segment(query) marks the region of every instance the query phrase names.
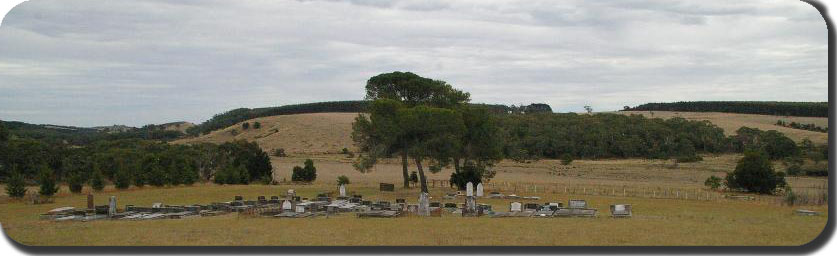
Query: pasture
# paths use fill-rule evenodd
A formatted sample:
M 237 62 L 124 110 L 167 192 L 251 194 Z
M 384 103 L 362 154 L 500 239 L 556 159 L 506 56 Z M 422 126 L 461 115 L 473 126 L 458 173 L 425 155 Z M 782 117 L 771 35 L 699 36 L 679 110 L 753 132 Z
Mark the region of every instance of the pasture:
M 672 166 L 668 161 L 635 159 L 617 160 L 575 161 L 567 167 L 556 161 L 546 160 L 529 163 L 501 162 L 497 167 L 497 176 L 486 187 L 486 192 L 495 191 L 523 196 L 540 196 L 539 203 L 584 199 L 600 212 L 598 218 L 470 218 L 447 214 L 442 217 L 409 217 L 390 219 L 358 219 L 352 214 L 306 219 L 286 219 L 241 217 L 236 214 L 178 220 L 62 222 L 39 221 L 38 214 L 60 206 L 84 207 L 86 195 L 71 195 L 64 186 L 53 204 L 33 205 L 3 198 L 0 207 L 0 222 L 9 237 L 25 245 L 803 245 L 818 236 L 828 222 L 827 205 L 786 206 L 778 196 L 760 196 L 751 201 L 724 199 L 723 193 L 705 190 L 701 184 L 707 175 L 720 174 L 734 167 L 737 155 L 704 156 L 706 161 Z M 225 185 L 203 184 L 163 188 L 143 187 L 119 191 L 109 186 L 95 197 L 97 205 L 107 204 L 107 196 L 116 195 L 121 209 L 126 204 L 148 206 L 155 202 L 170 204 L 204 204 L 231 200 L 235 194 L 250 199 L 260 196 L 280 195 L 292 187 L 302 196 L 312 197 L 318 193 L 336 190 L 336 177 L 343 174 L 350 177 L 349 193 L 360 193 L 367 200 L 390 200 L 406 198 L 409 203 L 416 203 L 418 188 L 402 189 L 400 181 L 400 166 L 397 160 L 390 158 L 370 173 L 362 174 L 352 169 L 347 158 L 341 155 L 310 155 L 272 159 L 278 185 Z M 292 165 L 301 165 L 304 158 L 314 158 L 319 177 L 313 184 L 305 185 L 280 183 L 283 177 L 289 180 Z M 824 178 L 789 178 L 790 185 L 815 191 L 826 190 Z M 609 218 L 608 206 L 616 203 L 633 205 L 635 217 L 628 219 Z M 441 197 L 454 190 L 439 182 L 431 190 L 431 201 L 463 203 Z M 478 203 L 491 204 L 496 211 L 508 211 L 509 199 L 477 199 Z M 822 216 L 796 216 L 792 211 L 803 208 L 823 212 Z M 378 182 L 396 183 L 396 192 L 378 192 Z M 443 180 L 450 176 L 450 169 L 430 175 L 429 179 Z M 675 190 L 685 192 L 693 195 L 674 194 Z

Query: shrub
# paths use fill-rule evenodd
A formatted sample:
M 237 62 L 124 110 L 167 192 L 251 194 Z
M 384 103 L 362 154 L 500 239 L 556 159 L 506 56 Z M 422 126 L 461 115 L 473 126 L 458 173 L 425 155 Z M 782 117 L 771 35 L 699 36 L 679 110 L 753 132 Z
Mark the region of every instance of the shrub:
M 572 163 L 573 159 L 572 155 L 568 154 L 563 154 L 561 158 L 561 164 L 564 165 L 568 165 Z
M 230 164 L 225 167 L 221 170 L 216 173 L 214 178 L 214 182 L 218 184 L 249 184 L 249 174 L 246 168 L 242 165 L 236 165 Z
M 704 185 L 708 187 L 713 190 L 716 190 L 720 188 L 721 186 L 722 179 L 721 178 L 714 175 L 712 175 L 705 180 Z
M 118 189 L 126 189 L 130 187 L 132 177 L 128 171 L 124 169 L 122 169 L 117 171 L 114 175 L 114 186 Z
M 102 191 L 105 185 L 104 184 L 104 178 L 101 172 L 97 170 L 95 171 L 94 171 L 91 177 L 90 184 L 91 188 L 96 191 Z
M 246 122 L 242 123 L 242 129 L 245 130 L 249 129 L 249 122 Z
M 55 194 L 58 190 L 58 186 L 52 171 L 46 165 L 42 165 L 39 167 L 38 180 L 40 185 L 39 194 L 45 196 L 51 196 Z
M 294 166 L 292 173 L 292 181 L 299 182 L 313 182 L 316 178 L 316 170 L 311 159 L 307 159 L 304 163 L 304 167 Z
M 348 177 L 344 175 L 341 175 L 337 177 L 337 184 L 339 185 L 350 184 L 350 181 Z
M 675 162 L 680 163 L 686 163 L 702 161 L 703 159 L 701 156 L 697 155 L 691 155 L 689 156 L 680 156 L 676 158 L 675 157 Z
M 139 173 L 135 173 L 133 177 L 133 182 L 136 187 L 144 187 L 146 184 L 147 180 L 144 172 L 137 172 Z
M 412 171 L 409 177 L 409 181 L 412 183 L 418 183 L 418 176 L 416 171 Z
M 466 185 L 469 181 L 475 184 L 481 183 L 483 170 L 483 167 L 468 163 L 466 163 L 460 170 L 452 173 L 449 181 L 451 185 L 455 186 L 460 190 L 466 189 Z
M 261 126 L 260 122 L 254 122 L 253 128 L 256 129 L 260 129 L 261 127 Z
M 773 194 L 777 188 L 785 184 L 784 173 L 778 174 L 774 171 L 773 167 L 767 155 L 762 152 L 757 152 L 749 151 L 744 156 L 738 163 L 734 171 L 726 176 L 726 182 L 728 187 L 734 189 L 739 189 L 762 194 Z
M 273 156 L 280 157 L 285 157 L 287 156 L 284 149 L 282 148 L 277 148 L 273 150 Z
M 67 179 L 69 189 L 71 193 L 81 193 L 83 186 L 85 182 L 84 178 L 81 174 L 77 173 L 73 173 L 69 175 L 68 180 Z
M 6 192 L 10 197 L 15 198 L 20 198 L 24 197 L 26 192 L 25 181 L 23 175 L 15 171 L 8 177 L 6 187 Z
M 803 175 L 804 174 L 802 168 L 798 165 L 794 164 L 790 166 L 789 166 L 786 171 L 788 175 L 793 176 Z
M 154 164 L 149 171 L 146 176 L 148 184 L 157 187 L 161 187 L 167 184 L 166 180 L 167 180 L 165 171 L 163 169 L 160 165 Z

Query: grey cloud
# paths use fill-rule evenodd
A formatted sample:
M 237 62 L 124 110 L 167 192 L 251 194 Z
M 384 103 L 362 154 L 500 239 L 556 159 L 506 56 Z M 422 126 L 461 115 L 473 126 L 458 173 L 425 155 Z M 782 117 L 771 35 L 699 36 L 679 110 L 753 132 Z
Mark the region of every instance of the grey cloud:
M 599 110 L 611 110 L 652 101 L 695 100 L 768 100 L 823 101 L 827 99 L 827 30 L 815 9 L 804 3 L 747 1 L 386 1 L 363 0 L 331 1 L 171 1 L 32 0 L 17 7 L 5 17 L 0 32 L 0 119 L 85 126 L 117 124 L 139 125 L 181 120 L 200 122 L 217 113 L 237 107 L 260 107 L 317 101 L 362 99 L 365 80 L 378 73 L 402 70 L 444 80 L 471 93 L 475 102 L 511 104 L 547 102 L 560 111 L 580 111 L 588 104 Z

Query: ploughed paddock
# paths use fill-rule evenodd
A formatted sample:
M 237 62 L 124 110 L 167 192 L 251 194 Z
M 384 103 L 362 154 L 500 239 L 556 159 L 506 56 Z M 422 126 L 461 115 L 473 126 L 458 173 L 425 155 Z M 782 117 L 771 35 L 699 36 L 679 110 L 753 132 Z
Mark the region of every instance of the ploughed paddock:
M 185 218 L 205 217 L 236 213 L 241 216 L 287 218 L 299 218 L 326 217 L 337 214 L 353 214 L 361 218 L 379 217 L 384 218 L 411 216 L 422 216 L 441 217 L 443 212 L 448 216 L 477 217 L 483 216 L 492 217 L 598 217 L 598 209 L 590 207 L 585 200 L 570 199 L 566 205 L 562 202 L 554 202 L 538 203 L 539 197 L 523 197 L 515 195 L 503 195 L 497 192 L 492 192 L 487 195 L 483 193 L 482 184 L 478 184 L 475 191 L 473 184 L 469 182 L 465 192 L 450 193 L 443 196 L 445 202 L 435 201 L 426 193 L 420 193 L 416 203 L 408 203 L 406 199 L 398 198 L 394 202 L 365 200 L 361 194 L 348 194 L 346 185 L 340 185 L 336 197 L 333 192 L 318 194 L 316 198 L 307 198 L 298 196 L 293 189 L 289 189 L 283 196 L 259 196 L 254 200 L 246 200 L 241 196 L 235 196 L 232 201 L 217 202 L 206 205 L 197 204 L 187 205 L 166 205 L 162 203 L 155 203 L 148 207 L 126 204 L 123 209 L 119 209 L 116 196 L 111 196 L 107 205 L 94 205 L 93 195 L 88 195 L 87 207 L 83 209 L 72 207 L 62 207 L 51 210 L 41 215 L 41 219 L 59 221 L 128 220 L 179 219 Z M 632 208 L 630 204 L 616 204 L 609 207 L 611 217 L 632 217 Z M 508 210 L 492 209 L 492 205 L 476 203 L 478 198 L 506 199 L 510 201 Z M 382 190 L 386 191 L 390 184 L 383 184 Z M 525 199 L 525 203 L 518 200 Z

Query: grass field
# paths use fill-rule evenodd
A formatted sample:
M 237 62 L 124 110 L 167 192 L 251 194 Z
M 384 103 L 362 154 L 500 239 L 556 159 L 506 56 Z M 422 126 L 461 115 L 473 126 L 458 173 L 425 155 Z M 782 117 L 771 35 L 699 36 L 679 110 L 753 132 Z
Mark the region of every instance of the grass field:
M 576 161 L 570 166 L 563 166 L 555 161 L 541 161 L 530 163 L 503 162 L 497 167 L 498 174 L 491 184 L 518 184 L 515 190 L 518 195 L 541 196 L 539 203 L 584 199 L 601 212 L 599 218 L 467 218 L 451 215 L 435 218 L 359 219 L 350 214 L 312 219 L 284 219 L 240 217 L 236 214 L 178 220 L 73 222 L 60 223 L 38 220 L 38 214 L 60 206 L 85 207 L 85 195 L 71 195 L 63 187 L 54 204 L 32 205 L 6 199 L 0 201 L 0 221 L 6 234 L 16 241 L 29 245 L 800 245 L 812 240 L 823 230 L 827 221 L 827 205 L 787 206 L 776 203 L 782 198 L 776 197 L 753 201 L 739 201 L 723 199 L 656 199 L 629 194 L 625 196 L 607 194 L 610 188 L 644 189 L 653 188 L 662 192 L 669 188 L 703 191 L 702 182 L 706 176 L 730 170 L 739 155 L 707 156 L 704 162 L 682 164 L 675 168 L 665 161 L 632 159 L 622 160 Z M 120 209 L 126 204 L 148 206 L 155 202 L 170 204 L 203 204 L 231 200 L 235 194 L 251 199 L 261 195 L 280 195 L 292 187 L 301 195 L 311 197 L 320 192 L 336 191 L 335 177 L 346 173 L 352 181 L 348 193 L 360 193 L 368 200 L 406 198 L 409 203 L 417 202 L 418 189 L 400 189 L 400 170 L 396 160 L 387 160 L 372 173 L 361 174 L 351 169 L 346 159 L 340 155 L 313 155 L 320 175 L 313 185 L 228 185 L 198 184 L 190 187 L 156 188 L 149 187 L 119 191 L 109 187 L 96 196 L 96 205 L 106 204 L 107 196 L 117 195 Z M 290 165 L 301 164 L 305 157 L 273 158 L 277 181 L 289 174 Z M 608 206 L 615 203 L 633 204 L 635 218 L 613 219 L 609 217 Z M 790 178 L 791 185 L 802 187 L 824 186 L 826 179 Z M 442 194 L 453 191 L 446 187 L 431 187 L 431 201 L 463 203 L 442 198 Z M 492 199 L 479 199 L 477 203 L 489 203 L 498 211 L 507 211 L 510 200 Z M 795 216 L 792 211 L 800 208 L 820 211 L 826 215 L 809 217 Z M 396 192 L 377 192 L 378 181 L 396 183 Z M 602 191 L 563 191 L 560 185 L 574 187 L 609 188 Z M 527 184 L 550 184 L 559 184 L 553 189 L 527 190 Z M 445 179 L 451 174 L 448 169 L 432 175 L 430 179 Z M 488 187 L 487 192 L 495 189 L 511 193 L 510 187 Z
M 51 205 L 29 205 L 0 196 L 0 221 L 6 234 L 16 241 L 28 245 L 803 245 L 818 236 L 828 221 L 827 205 L 786 206 L 781 196 L 756 196 L 754 201 L 725 200 L 723 192 L 707 190 L 702 182 L 711 175 L 722 177 L 734 169 L 741 154 L 703 155 L 704 161 L 674 165 L 670 160 L 627 159 L 579 160 L 563 166 L 559 160 L 543 160 L 526 163 L 502 161 L 495 168 L 497 174 L 486 186 L 486 190 L 526 196 L 541 196 L 539 203 L 584 199 L 601 212 L 599 218 L 465 218 L 451 215 L 435 218 L 359 219 L 350 214 L 312 219 L 241 218 L 236 214 L 178 220 L 69 222 L 60 223 L 38 220 L 38 214 L 63 206 L 85 207 L 86 196 L 69 194 L 64 187 Z M 236 194 L 252 199 L 258 196 L 281 195 L 291 187 L 303 196 L 312 197 L 318 193 L 336 190 L 336 178 L 343 174 L 350 178 L 349 192 L 362 194 L 367 200 L 406 198 L 409 204 L 417 201 L 418 189 L 401 189 L 401 168 L 399 159 L 384 159 L 369 173 L 359 173 L 351 167 L 352 159 L 336 152 L 345 147 L 351 149 L 350 130 L 355 113 L 322 113 L 257 118 L 263 128 L 242 130 L 240 124 L 197 138 L 181 140 L 174 143 L 212 142 L 216 143 L 240 139 L 255 141 L 265 150 L 284 148 L 290 157 L 271 157 L 276 185 L 223 186 L 208 184 L 167 188 L 132 188 L 121 192 L 110 187 L 96 195 L 96 205 L 106 204 L 107 196 L 116 195 L 121 209 L 127 204 L 149 206 L 155 202 L 170 204 L 205 204 L 232 200 Z M 679 113 L 655 112 L 655 117 L 681 116 L 692 120 L 709 120 L 731 134 L 741 126 L 778 130 L 798 141 L 809 137 L 816 143 L 825 143 L 827 134 L 774 126 L 778 117 L 770 116 L 712 113 Z M 826 178 L 789 177 L 788 181 L 794 192 L 819 199 L 825 199 L 828 187 Z M 290 185 L 291 169 L 309 158 L 314 160 L 318 177 L 311 185 Z M 445 184 L 452 171 L 449 167 L 437 173 L 426 173 L 431 182 L 431 201 L 464 203 L 442 199 L 442 194 L 453 191 Z M 608 206 L 615 203 L 633 204 L 634 217 L 629 219 L 613 219 L 609 217 Z M 490 203 L 496 211 L 507 211 L 511 200 L 477 199 L 477 203 Z M 800 208 L 818 211 L 825 215 L 805 217 L 793 215 L 793 211 Z M 396 192 L 378 192 L 380 182 L 396 183 Z M 827 119 L 781 119 L 826 126 Z M 779 162 L 773 162 L 777 172 L 787 169 Z

